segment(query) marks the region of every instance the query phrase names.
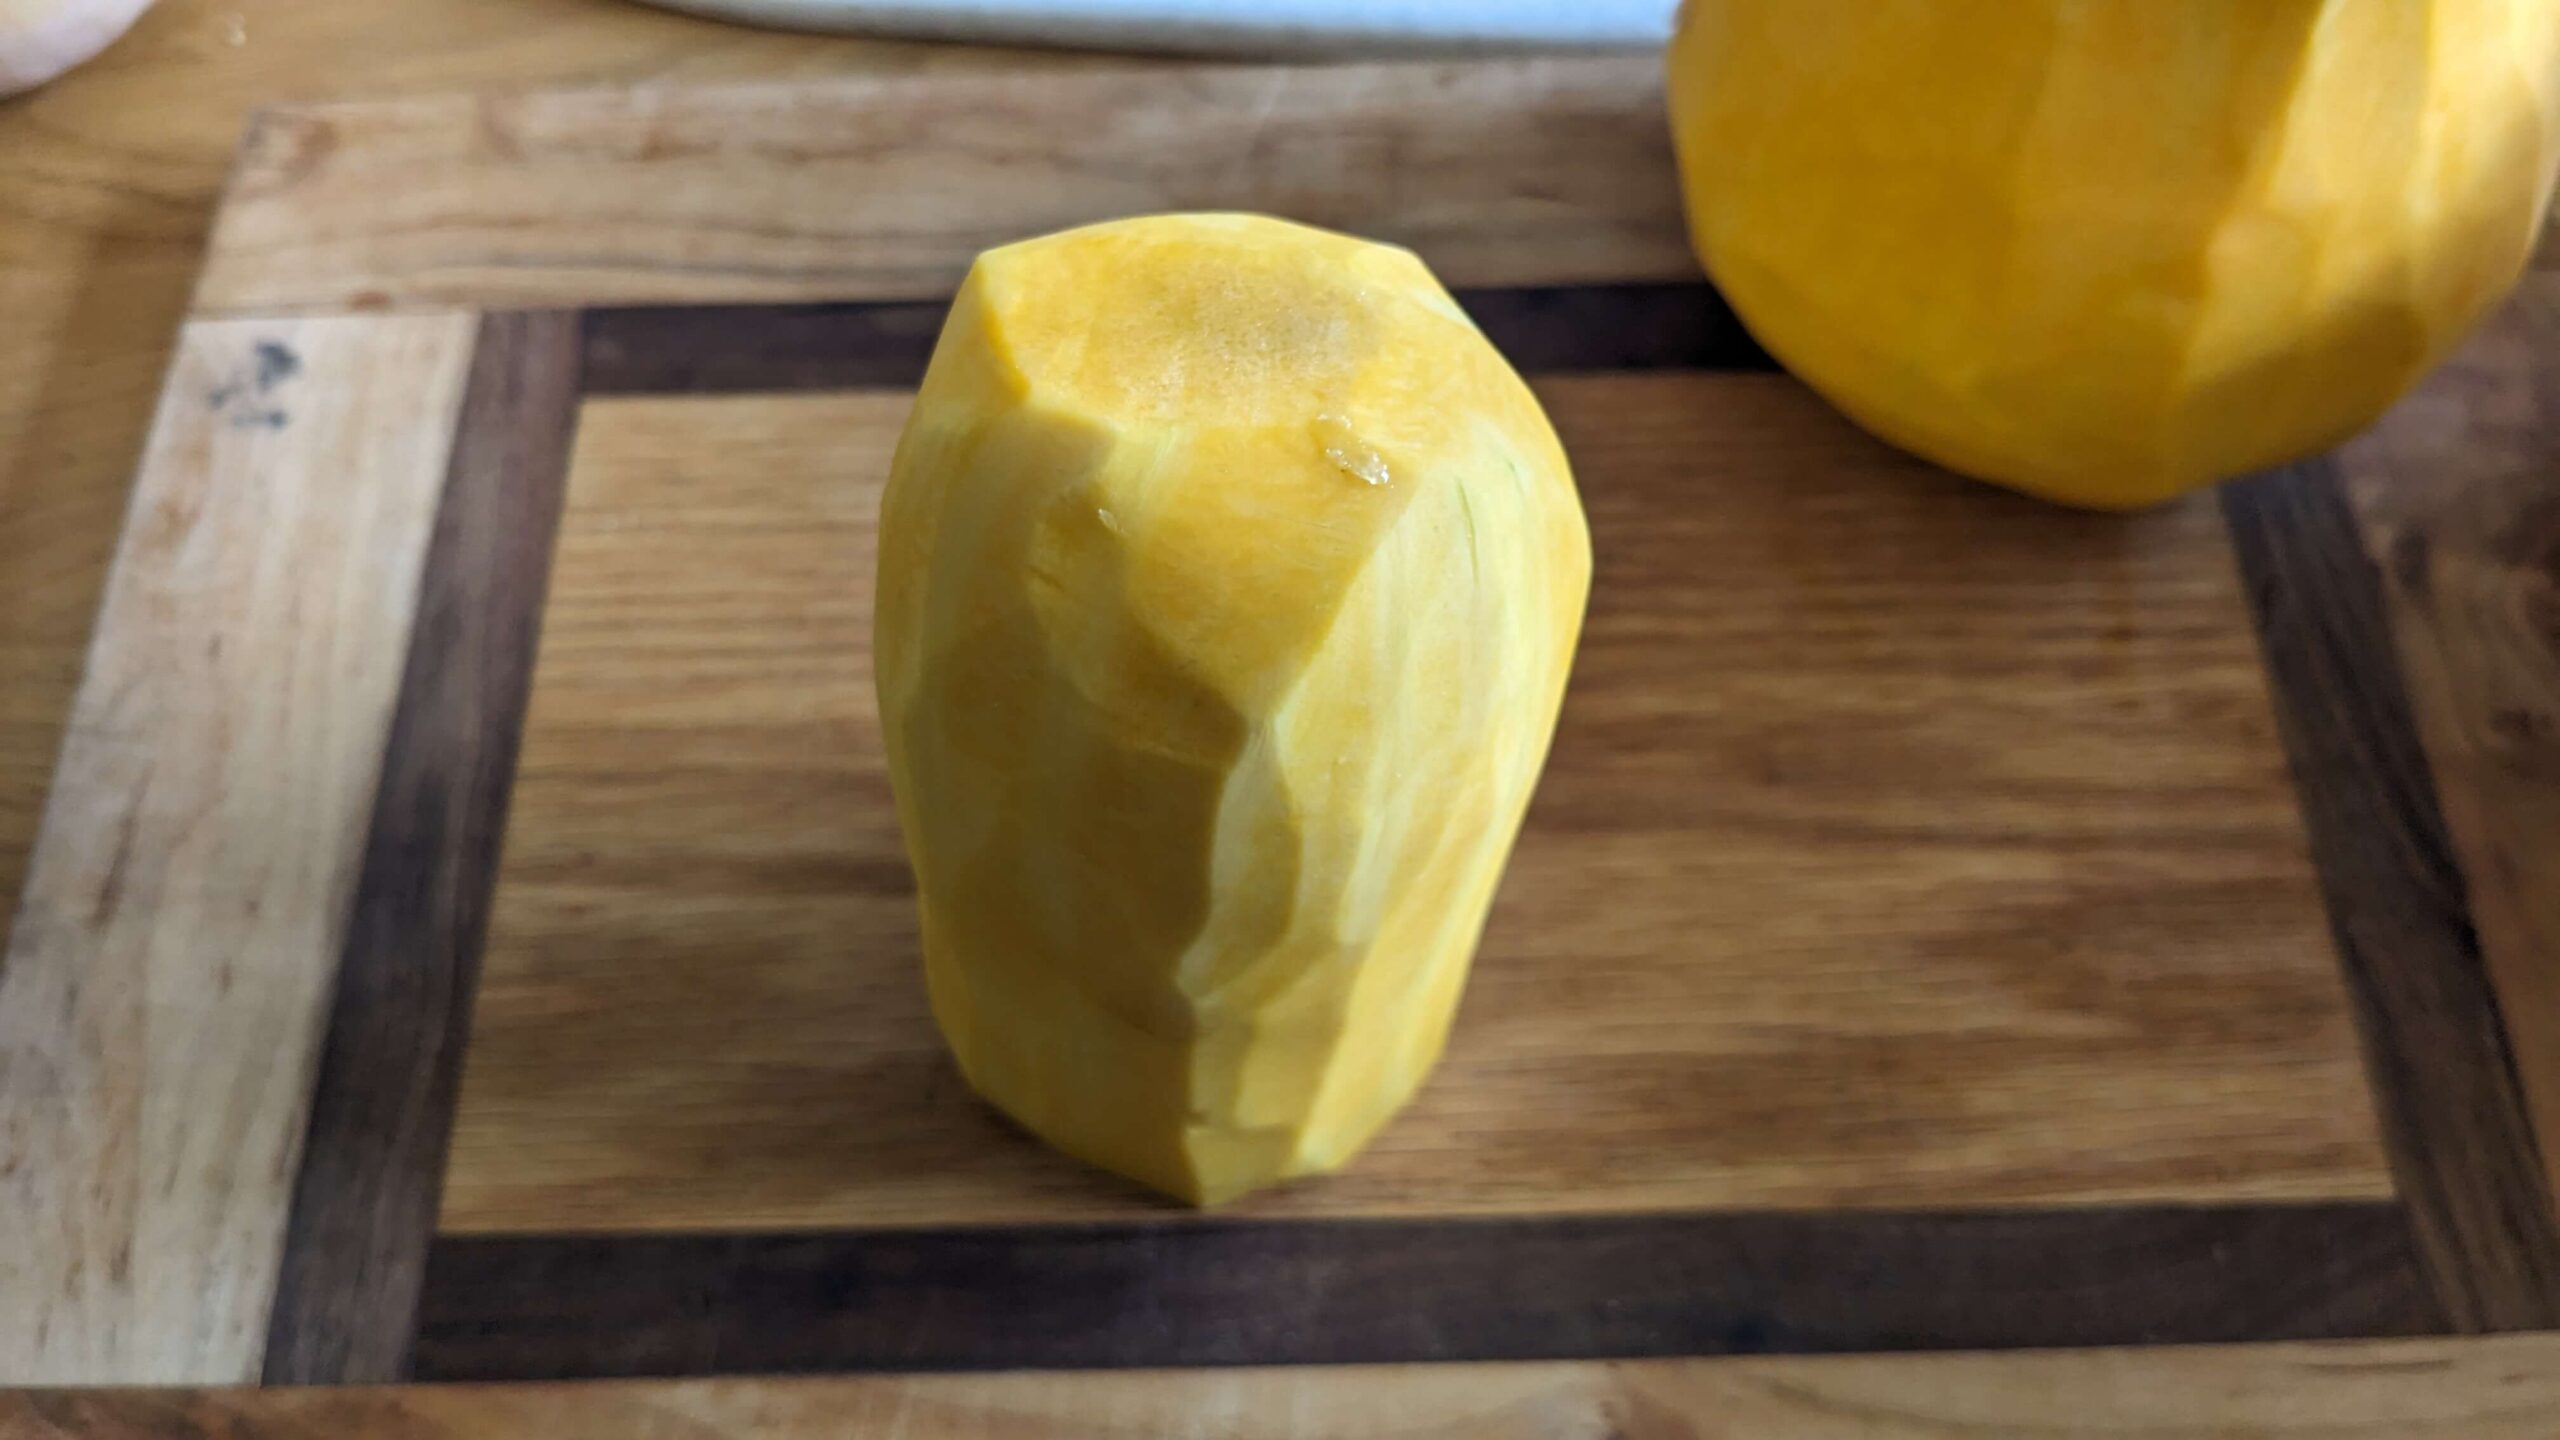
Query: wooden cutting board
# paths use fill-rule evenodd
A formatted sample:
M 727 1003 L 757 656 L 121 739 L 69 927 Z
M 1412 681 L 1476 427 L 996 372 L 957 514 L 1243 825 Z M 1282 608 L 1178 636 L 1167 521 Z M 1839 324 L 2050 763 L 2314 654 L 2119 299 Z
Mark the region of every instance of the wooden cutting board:
M 2560 274 L 2547 270 L 2427 389 L 2340 453 L 2135 518 L 2079 516 L 1954 480 L 1868 441 L 1773 367 L 1698 277 L 1683 245 L 1651 63 L 1608 60 L 1340 70 L 1150 69 L 1126 74 L 408 100 L 274 111 L 249 136 L 162 402 L 0 985 L 0 1382 L 57 1385 L 521 1381 L 805 1372 L 1412 1362 L 1383 1370 L 762 1385 L 17 1396 L 0 1428 L 294 1434 L 311 1425 L 608 1434 L 674 1414 L 710 1433 L 912 1412 L 918 1434 L 1331 1434 L 1676 1435 L 1738 1415 L 1830 1434 L 2231 1421 L 2477 1435 L 2560 1404 L 2560 1341 L 2440 1337 L 2560 1326 L 2560 1240 L 2538 1138 L 2560 1119 Z M 1576 460 L 1598 552 L 1591 620 L 1555 751 L 1439 1077 L 1356 1168 L 1203 1219 L 1071 1165 L 995 1121 L 958 1083 L 927 1022 L 865 655 L 876 491 L 947 292 L 980 247 L 1092 217 L 1207 206 L 1261 209 L 1414 245 L 1538 386 Z M 2119 1346 L 2060 1356 L 1531 1362 Z M 2139 1349 L 2243 1341 L 2373 1341 L 2336 1348 Z

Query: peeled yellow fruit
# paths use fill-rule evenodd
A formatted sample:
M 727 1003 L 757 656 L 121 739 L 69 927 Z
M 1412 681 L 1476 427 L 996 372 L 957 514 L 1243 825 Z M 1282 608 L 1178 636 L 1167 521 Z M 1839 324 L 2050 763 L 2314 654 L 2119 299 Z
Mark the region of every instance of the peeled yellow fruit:
M 1783 362 L 1869 429 L 1946 466 L 2070 503 L 2130 507 L 2327 447 L 2377 417 L 2511 286 L 2534 245 L 2560 153 L 2560 2 L 2543 0 L 1689 0 L 1668 63 L 1673 126 L 1696 249 L 1745 322 Z
M 959 293 L 897 452 L 883 510 L 875 653 L 892 781 L 919 887 L 932 1009 L 964 1073 L 981 1093 L 1060 1149 L 1197 1204 L 1345 1162 L 1414 1093 L 1440 1052 L 1486 912 L 1547 748 L 1588 593 L 1588 536 L 1564 454 L 1531 393 L 1411 253 L 1259 217 L 1163 216 L 1075 230 L 984 254 Z

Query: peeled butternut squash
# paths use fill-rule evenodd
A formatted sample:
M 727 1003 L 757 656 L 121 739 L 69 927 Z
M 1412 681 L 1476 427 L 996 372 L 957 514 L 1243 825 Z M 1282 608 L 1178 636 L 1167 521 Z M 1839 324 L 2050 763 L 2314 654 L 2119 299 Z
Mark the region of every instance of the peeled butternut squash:
M 2528 0 L 1688 0 L 1668 62 L 1674 135 L 1697 252 L 1747 325 L 1790 368 L 1876 434 L 1954 469 L 2072 504 L 2126 508 L 2325 448 L 2379 416 L 2511 286 L 2534 247 L 2560 155 L 2560 2 Z
M 1588 536 L 1564 453 L 1531 393 L 1413 254 L 1255 216 L 1187 214 L 1093 226 L 988 252 L 961 288 L 896 454 L 883 508 L 876 622 L 877 678 L 896 802 L 919 886 L 927 980 L 935 1018 L 971 1084 L 1057 1148 L 1201 1205 L 1348 1160 L 1414 1092 L 1439 1056 L 1490 901 L 1546 752 L 1586 603 Z

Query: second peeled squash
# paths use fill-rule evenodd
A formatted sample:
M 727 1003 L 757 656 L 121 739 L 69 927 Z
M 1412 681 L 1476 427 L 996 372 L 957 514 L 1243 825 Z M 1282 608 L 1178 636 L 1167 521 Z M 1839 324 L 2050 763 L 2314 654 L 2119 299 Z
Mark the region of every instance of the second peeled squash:
M 2328 447 L 2379 416 L 2510 288 L 2534 248 L 2560 157 L 2560 2 L 2536 0 L 1688 0 L 1668 63 L 1674 135 L 1698 254 L 1745 322 L 1788 367 L 1877 434 L 1953 469 L 2072 504 L 2127 508 Z

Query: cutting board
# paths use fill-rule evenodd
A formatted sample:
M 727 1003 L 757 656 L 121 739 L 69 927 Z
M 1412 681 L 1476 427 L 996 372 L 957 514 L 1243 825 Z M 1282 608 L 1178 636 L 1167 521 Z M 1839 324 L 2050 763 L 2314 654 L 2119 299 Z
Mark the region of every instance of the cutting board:
M 2334 454 L 2133 518 L 2066 513 L 1953 479 L 1868 440 L 1769 363 L 1687 257 L 1650 62 L 1581 60 L 1402 68 L 1222 69 L 402 100 L 276 110 L 248 136 L 155 422 L 0 987 L 0 1380 L 57 1385 L 513 1381 L 533 1388 L 21 1397 L 0 1415 L 252 1435 L 316 1424 L 611 1434 L 676 1410 L 707 1433 L 913 1412 L 918 1433 L 1340 1434 L 1671 1435 L 1735 1414 L 1858 1434 L 2125 1415 L 2170 1428 L 2242 1416 L 2460 1426 L 2560 1404 L 2560 1341 L 2445 1337 L 2560 1326 L 2560 1245 L 2542 1147 L 2560 1108 L 2560 275 L 2540 270 L 2476 343 L 2378 428 Z M 1207 206 L 1261 209 L 1415 246 L 1540 390 L 1575 460 L 1598 555 L 1589 625 L 1558 738 L 1441 1072 L 1356 1167 L 1203 1218 L 1057 1158 L 971 1100 L 929 1028 L 867 669 L 874 512 L 889 451 L 954 282 L 980 247 L 1094 217 Z M 994 1369 L 1112 1373 L 694 1387 L 683 1376 Z

